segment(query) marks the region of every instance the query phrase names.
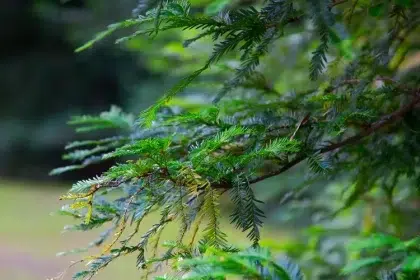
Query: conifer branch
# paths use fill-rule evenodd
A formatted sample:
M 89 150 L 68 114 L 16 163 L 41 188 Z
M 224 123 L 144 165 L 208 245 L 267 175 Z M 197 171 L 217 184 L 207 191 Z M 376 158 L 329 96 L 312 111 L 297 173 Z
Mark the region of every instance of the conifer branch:
M 83 50 L 113 33 L 126 28 L 134 29 L 132 34 L 115 41 L 120 44 L 138 36 L 155 36 L 169 30 L 195 30 L 195 36 L 185 42 L 185 46 L 209 36 L 213 50 L 203 58 L 203 65 L 190 65 L 196 70 L 174 85 L 156 102 L 137 117 L 124 113 L 117 106 L 99 115 L 75 117 L 70 122 L 81 133 L 101 131 L 116 132 L 114 137 L 74 142 L 66 146 L 67 154 L 62 158 L 72 161 L 71 165 L 54 170 L 51 174 L 59 174 L 110 159 L 117 161 L 112 167 L 98 176 L 77 182 L 63 198 L 74 201 L 61 209 L 59 213 L 85 221 L 70 228 L 84 231 L 112 223 L 111 227 L 87 248 L 101 246 L 117 228 L 114 236 L 101 255 L 87 262 L 87 270 L 75 274 L 74 279 L 89 279 L 116 258 L 137 252 L 137 266 L 146 270 L 146 276 L 155 270 L 150 265 L 167 263 L 181 269 L 178 275 L 184 279 L 223 278 L 227 275 L 236 275 L 242 278 L 274 279 L 304 279 L 299 269 L 288 261 L 273 260 L 269 252 L 260 246 L 260 231 L 266 214 L 259 207 L 258 195 L 250 185 L 280 174 L 305 160 L 310 171 L 316 174 L 330 174 L 331 169 L 348 174 L 351 187 L 343 208 L 352 206 L 374 187 L 385 189 L 391 208 L 393 190 L 402 177 L 417 187 L 420 178 L 418 149 L 419 114 L 410 111 L 420 107 L 420 94 L 418 74 L 405 68 L 402 74 L 398 70 L 407 53 L 414 49 L 411 33 L 420 27 L 420 5 L 411 1 L 398 1 L 386 7 L 381 3 L 358 5 L 356 0 L 309 0 L 297 3 L 292 0 L 268 0 L 260 10 L 253 5 L 228 11 L 218 6 L 219 16 L 197 13 L 187 0 L 140 0 L 134 12 L 136 18 L 112 25 L 78 50 Z M 252 250 L 239 251 L 229 245 L 221 223 L 222 215 L 220 196 L 229 190 L 234 206 L 230 222 L 243 231 L 254 246 Z M 163 255 L 159 255 L 160 235 L 170 221 L 180 221 L 181 225 L 177 235 Z M 138 238 L 133 238 L 144 225 L 143 220 L 156 211 L 161 211 L 161 219 Z M 177 95 L 195 83 L 200 101 L 185 100 Z M 314 211 L 320 206 L 330 212 L 332 203 L 323 204 L 314 199 L 302 206 Z M 320 77 L 329 83 L 308 84 L 301 78 L 306 71 L 314 82 Z M 284 58 L 269 57 L 272 44 L 278 47 Z M 106 194 L 115 189 L 123 193 L 116 199 Z M 313 50 L 309 64 L 298 56 L 306 56 L 308 50 Z M 344 19 L 351 17 L 354 12 L 359 22 L 355 25 Z M 205 73 L 209 73 L 210 81 L 195 81 Z M 313 176 L 306 184 L 331 177 Z M 226 56 L 232 52 L 236 52 L 234 64 Z M 226 82 L 225 77 L 232 68 L 234 76 Z M 212 94 L 216 96 L 217 104 L 210 104 Z M 310 90 L 290 92 L 291 87 Z M 405 127 L 394 125 L 403 118 Z M 180 259 L 188 260 L 186 266 L 179 265 Z M 146 248 L 153 248 L 150 256 L 145 255 Z M 214 1 L 225 7 L 229 1 Z M 324 195 L 333 195 L 329 185 Z M 278 92 L 271 87 L 271 83 L 284 92 Z M 332 278 L 340 272 L 333 267 Z M 275 78 L 268 84 L 265 75 Z M 123 232 L 132 232 L 122 241 Z M 278 78 L 275 71 L 285 69 Z M 186 234 L 190 235 L 190 242 L 184 242 Z M 283 203 L 291 195 L 282 195 Z M 178 279 L 164 276 L 161 280 Z M 204 232 L 199 242 L 199 232 Z M 180 55 L 180 61 L 188 56 Z M 355 149 L 348 147 L 358 143 Z M 310 19 L 314 25 L 306 24 Z M 296 28 L 290 28 L 296 22 Z
M 358 142 L 364 138 L 385 127 L 397 121 L 401 118 L 406 114 L 415 108 L 420 102 L 420 89 L 415 90 L 415 98 L 409 103 L 401 107 L 397 110 L 390 114 L 386 115 L 382 117 L 377 121 L 373 123 L 366 129 L 355 135 L 344 140 L 340 142 L 335 143 L 323 148 L 317 150 L 316 152 L 325 153 L 330 152 L 348 145 L 354 144 Z M 293 167 L 307 158 L 306 155 L 297 156 L 297 157 L 283 166 L 279 169 L 268 173 L 259 177 L 249 180 L 250 185 L 278 175 L 288 170 Z

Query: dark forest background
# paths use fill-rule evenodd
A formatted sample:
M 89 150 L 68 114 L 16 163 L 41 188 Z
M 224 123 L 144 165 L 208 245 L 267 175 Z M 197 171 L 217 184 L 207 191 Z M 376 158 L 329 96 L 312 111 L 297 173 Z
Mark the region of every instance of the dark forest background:
M 33 179 L 49 179 L 48 173 L 50 169 L 61 164 L 61 155 L 64 144 L 78 137 L 65 123 L 71 115 L 97 113 L 108 109 L 111 104 L 117 104 L 128 110 L 141 108 L 150 103 L 153 98 L 140 93 L 133 87 L 151 79 L 159 79 L 159 75 L 148 72 L 142 65 L 139 55 L 117 48 L 109 41 L 103 42 L 93 49 L 81 54 L 74 53 L 74 49 L 108 24 L 130 14 L 135 1 L 91 1 L 77 0 L 69 1 L 47 0 L 38 1 L 22 0 L 2 0 L 0 4 L 0 137 L 0 176 Z M 72 179 L 85 175 L 76 172 L 61 179 Z M 88 170 L 80 172 L 96 174 L 97 170 Z M 142 98 L 148 99 L 142 103 Z

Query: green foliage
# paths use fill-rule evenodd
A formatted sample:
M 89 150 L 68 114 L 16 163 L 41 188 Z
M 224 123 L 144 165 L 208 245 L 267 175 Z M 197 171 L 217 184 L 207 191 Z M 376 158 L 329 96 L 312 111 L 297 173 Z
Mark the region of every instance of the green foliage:
M 96 130 L 108 129 L 111 128 L 128 129 L 128 130 L 132 128 L 134 120 L 134 116 L 127 114 L 122 113 L 121 109 L 115 106 L 112 106 L 109 112 L 104 112 L 98 116 L 85 116 L 73 117 L 69 122 L 70 125 L 78 126 L 76 129 L 77 132 L 88 132 Z
M 363 268 L 365 268 L 375 264 L 390 265 L 399 268 L 402 273 L 409 273 L 418 274 L 420 266 L 419 263 L 420 256 L 419 252 L 420 246 L 420 237 L 405 241 L 402 241 L 393 236 L 382 234 L 375 234 L 365 238 L 361 238 L 355 241 L 350 244 L 350 249 L 360 253 L 374 251 L 381 252 L 382 257 L 375 256 L 363 258 L 359 260 L 351 262 L 347 266 L 343 268 L 343 273 L 351 273 Z
M 236 179 L 233 187 L 231 190 L 231 195 L 235 208 L 231 216 L 231 222 L 235 224 L 239 228 L 243 231 L 249 231 L 247 236 L 252 240 L 254 246 L 258 246 L 260 238 L 260 228 L 263 224 L 262 219 L 264 216 L 263 210 L 259 209 L 257 204 L 262 203 L 262 201 L 257 200 L 251 188 L 247 179 L 244 174 L 240 174 Z
M 103 160 L 114 160 L 115 164 L 97 177 L 76 183 L 62 199 L 72 201 L 59 212 L 82 221 L 70 230 L 88 230 L 101 226 L 108 228 L 95 244 L 104 248 L 100 254 L 89 259 L 86 270 L 75 275 L 75 279 L 89 279 L 115 259 L 128 254 L 137 254 L 137 267 L 144 269 L 145 278 L 165 264 L 173 265 L 174 275 L 160 278 L 224 279 L 230 276 L 257 279 L 303 279 L 303 272 L 310 279 L 419 279 L 418 211 L 420 172 L 419 168 L 420 94 L 418 71 L 403 65 L 418 48 L 420 5 L 414 1 L 382 1 L 271 0 L 244 4 L 217 0 L 208 6 L 192 6 L 188 1 L 141 1 L 134 12 L 135 18 L 113 25 L 78 50 L 84 49 L 115 31 L 129 27 L 132 34 L 116 41 L 128 47 L 147 36 L 160 43 L 172 40 L 182 40 L 191 53 L 172 47 L 173 54 L 179 55 L 168 63 L 167 75 L 179 80 L 137 118 L 114 107 L 98 116 L 75 117 L 70 122 L 80 133 L 111 129 L 114 137 L 70 143 L 63 158 L 72 161 L 72 165 L 53 170 L 52 175 L 78 169 Z M 266 218 L 281 219 L 281 228 L 302 222 L 303 231 L 293 229 L 293 240 L 270 247 L 293 257 L 299 266 L 287 260 L 277 261 L 267 248 L 263 249 L 261 228 Z M 221 224 L 221 218 L 230 216 L 233 226 L 247 234 L 251 249 L 238 250 L 230 246 L 229 238 Z M 301 164 L 293 183 L 284 175 L 277 184 L 273 184 L 265 198 L 262 189 L 251 186 L 287 172 Z M 162 233 L 171 222 L 179 231 L 168 243 L 160 242 Z M 161 212 L 161 218 L 142 233 L 143 220 L 153 211 Z M 230 193 L 231 210 L 221 204 L 226 192 Z M 344 246 L 345 240 L 357 238 L 349 249 Z M 119 195 L 110 197 L 111 190 Z M 159 47 L 151 53 L 159 54 Z
M 334 24 L 334 17 L 329 7 L 330 1 L 320 0 L 312 0 L 314 1 L 309 1 L 315 27 L 315 28 L 319 35 L 320 43 L 319 45 L 313 53 L 310 68 L 310 76 L 313 80 L 317 79 L 324 69 L 326 65 L 327 61 L 326 55 L 327 55 L 332 27 Z
M 185 279 L 223 279 L 227 276 L 237 276 L 255 279 L 276 279 L 299 280 L 303 279 L 303 275 L 299 268 L 289 260 L 287 258 L 275 259 L 267 249 L 261 248 L 228 253 L 223 251 L 212 249 L 211 247 L 206 250 L 203 257 L 199 257 L 183 260 L 176 265 L 181 269 L 187 272 L 182 278 Z

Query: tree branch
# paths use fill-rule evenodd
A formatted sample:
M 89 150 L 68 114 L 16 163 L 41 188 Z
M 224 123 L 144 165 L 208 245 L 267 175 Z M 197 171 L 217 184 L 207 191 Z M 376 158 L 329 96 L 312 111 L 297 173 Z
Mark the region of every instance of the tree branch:
M 333 0 L 331 4 L 330 3 L 329 7 L 332 8 L 340 4 L 347 2 L 349 0 Z
M 356 143 L 380 129 L 395 122 L 401 118 L 406 114 L 411 111 L 414 107 L 420 103 L 420 89 L 417 89 L 415 93 L 415 98 L 409 103 L 401 107 L 397 110 L 390 114 L 384 116 L 377 121 L 373 123 L 366 129 L 359 133 L 340 142 L 332 144 L 326 147 L 317 150 L 314 152 L 326 153 L 340 148 L 344 146 L 349 145 Z M 276 176 L 288 170 L 302 161 L 308 157 L 305 155 L 300 155 L 294 159 L 277 170 L 275 170 L 259 177 L 250 180 L 250 185 L 264 180 L 271 177 Z

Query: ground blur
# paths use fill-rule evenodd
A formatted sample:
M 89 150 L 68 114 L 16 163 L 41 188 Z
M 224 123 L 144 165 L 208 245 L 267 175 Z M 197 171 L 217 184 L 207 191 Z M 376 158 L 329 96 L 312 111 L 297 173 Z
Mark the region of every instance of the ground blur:
M 73 222 L 72 218 L 52 214 L 59 209 L 62 203 L 57 198 L 66 191 L 67 185 L 60 183 L 47 185 L 38 183 L 27 182 L 18 182 L 7 180 L 0 180 L 0 211 L 1 215 L 0 232 L 0 279 L 17 280 L 35 280 L 52 278 L 65 269 L 71 262 L 79 259 L 84 256 L 95 254 L 99 250 L 93 250 L 86 253 L 81 253 L 67 256 L 57 257 L 56 254 L 62 251 L 83 247 L 96 238 L 100 231 L 96 230 L 92 232 L 69 232 L 63 233 L 63 227 Z M 122 278 L 126 280 L 139 279 L 140 273 L 135 266 L 135 256 L 128 256 L 114 262 L 95 278 L 105 280 L 118 279 Z M 245 236 L 228 226 L 227 218 L 223 223 L 231 238 L 238 245 L 245 244 Z M 277 241 L 286 240 L 286 236 L 281 234 L 278 230 L 273 230 L 268 227 L 263 230 L 263 238 Z M 159 217 L 153 216 L 146 220 L 142 229 L 146 230 Z M 163 240 L 173 237 L 173 230 L 169 229 L 162 235 Z M 70 279 L 75 270 L 69 270 L 62 280 Z M 79 269 L 84 267 L 79 265 Z

